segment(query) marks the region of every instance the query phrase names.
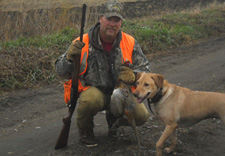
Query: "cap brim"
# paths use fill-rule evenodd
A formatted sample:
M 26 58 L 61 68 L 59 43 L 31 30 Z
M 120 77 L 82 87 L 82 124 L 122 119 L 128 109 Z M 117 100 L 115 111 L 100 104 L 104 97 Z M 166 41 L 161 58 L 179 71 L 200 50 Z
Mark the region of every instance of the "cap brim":
M 122 15 L 118 14 L 120 13 L 114 12 L 109 12 L 104 14 L 106 18 L 115 17 L 119 17 L 117 18 L 123 19 Z

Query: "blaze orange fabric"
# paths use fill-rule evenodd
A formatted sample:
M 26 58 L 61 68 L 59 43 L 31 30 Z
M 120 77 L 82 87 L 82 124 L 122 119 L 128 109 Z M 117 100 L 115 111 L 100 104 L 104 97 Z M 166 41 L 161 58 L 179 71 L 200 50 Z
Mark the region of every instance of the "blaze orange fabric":
M 64 100 L 67 105 L 70 100 L 71 96 L 72 81 L 72 79 L 69 80 L 65 82 L 64 83 Z M 83 87 L 79 79 L 78 82 L 78 91 L 79 93 L 89 88 L 89 86 L 87 87 Z
M 72 79 L 69 80 L 64 83 L 64 100 L 67 105 L 70 100 L 71 96 L 72 80 Z M 80 63 L 81 65 L 84 55 L 84 54 L 86 51 L 88 56 L 88 53 L 89 41 L 88 34 L 84 34 L 83 37 L 83 41 L 85 44 L 85 45 L 82 49 Z M 79 93 L 89 88 L 90 87 L 83 87 L 81 82 L 78 78 L 78 91 Z M 79 75 L 81 75 L 85 73 L 87 69 L 87 66 L 86 66 L 84 70 L 79 73 Z M 79 37 L 72 42 L 76 42 L 75 41 L 80 39 L 80 37 Z M 87 57 L 86 60 L 83 61 L 86 61 L 86 65 L 87 63 Z
M 69 80 L 65 82 L 64 83 L 64 100 L 67 105 L 70 99 L 71 91 L 72 83 L 72 79 Z
M 122 39 L 120 43 L 120 48 L 122 49 L 123 59 L 124 62 L 129 61 L 132 65 L 132 54 L 135 42 L 134 38 L 131 36 L 122 32 Z M 137 88 L 135 87 L 131 87 L 132 92 L 135 92 L 133 91 Z
M 120 47 L 122 51 L 123 58 L 123 62 L 129 61 L 132 65 L 132 54 L 135 42 L 134 38 L 131 36 L 122 32 L 122 39 L 120 43 Z
M 135 42 L 134 38 L 131 36 L 122 32 L 122 39 L 120 43 L 120 47 L 122 52 L 123 58 L 124 59 L 120 61 L 124 62 L 129 61 L 132 65 L 132 54 Z M 86 61 L 86 65 L 84 70 L 80 72 L 79 76 L 80 75 L 82 75 L 86 72 L 87 68 L 87 61 L 89 50 L 89 41 L 88 34 L 84 34 L 83 37 L 83 41 L 85 44 L 85 45 L 82 50 L 81 55 L 81 60 L 80 64 L 83 62 L 81 61 Z M 64 100 L 67 105 L 69 101 L 70 100 L 72 84 L 72 78 L 64 83 Z M 82 86 L 82 84 L 80 80 L 78 80 L 78 91 L 79 93 L 89 88 L 89 86 Z M 87 55 L 86 60 L 82 60 L 84 59 L 84 54 L 86 51 Z M 74 43 L 77 39 L 78 40 L 80 39 L 78 38 L 73 41 Z M 132 88 L 132 92 L 134 90 L 133 86 Z

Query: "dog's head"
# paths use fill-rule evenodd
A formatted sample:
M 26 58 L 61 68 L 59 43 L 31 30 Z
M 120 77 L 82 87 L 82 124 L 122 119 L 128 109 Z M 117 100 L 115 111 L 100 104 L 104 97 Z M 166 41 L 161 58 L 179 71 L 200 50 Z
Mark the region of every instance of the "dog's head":
M 159 74 L 147 73 L 139 73 L 137 82 L 136 83 L 137 87 L 133 94 L 137 99 L 138 103 L 140 103 L 144 101 L 145 99 L 154 97 L 156 95 L 160 88 L 164 87 L 163 86 L 164 77 L 163 76 Z

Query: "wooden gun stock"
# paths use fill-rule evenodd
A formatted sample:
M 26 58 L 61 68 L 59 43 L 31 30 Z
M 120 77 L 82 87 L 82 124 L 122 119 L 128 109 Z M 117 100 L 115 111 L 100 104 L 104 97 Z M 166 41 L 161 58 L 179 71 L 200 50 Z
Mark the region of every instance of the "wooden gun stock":
M 74 57 L 73 61 L 72 78 L 72 79 L 71 98 L 68 104 L 69 109 L 67 117 L 63 118 L 63 127 L 57 140 L 55 147 L 55 149 L 59 149 L 67 146 L 71 122 L 71 119 L 74 111 L 76 107 L 77 100 L 79 95 L 78 88 L 78 81 L 80 65 L 80 55 L 78 55 Z M 83 37 L 84 25 L 85 21 L 86 5 L 87 4 L 83 4 L 82 13 L 81 25 L 80 38 L 81 43 L 83 39 Z

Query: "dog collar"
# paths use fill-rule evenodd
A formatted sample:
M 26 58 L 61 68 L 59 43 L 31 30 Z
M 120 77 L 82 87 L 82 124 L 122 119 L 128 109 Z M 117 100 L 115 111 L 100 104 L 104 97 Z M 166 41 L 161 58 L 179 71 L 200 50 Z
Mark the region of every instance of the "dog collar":
M 159 99 L 161 99 L 163 95 L 162 92 L 163 88 L 160 88 L 160 89 L 152 99 L 147 98 L 149 99 L 147 99 L 149 108 L 152 113 L 154 114 L 154 113 L 151 108 L 150 104 L 152 103 L 156 103 L 157 102 L 161 100 Z
M 160 101 L 163 95 L 162 92 L 163 88 L 160 88 L 160 89 L 156 94 L 151 100 L 150 103 L 155 103 L 159 101 L 159 99 Z

